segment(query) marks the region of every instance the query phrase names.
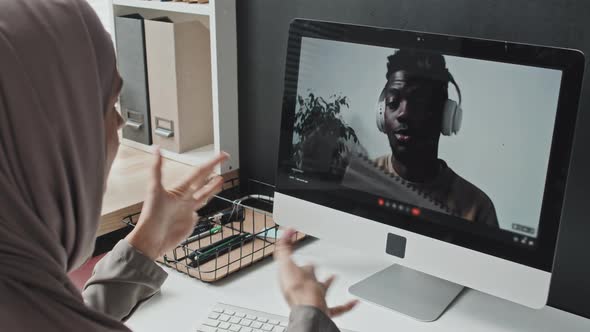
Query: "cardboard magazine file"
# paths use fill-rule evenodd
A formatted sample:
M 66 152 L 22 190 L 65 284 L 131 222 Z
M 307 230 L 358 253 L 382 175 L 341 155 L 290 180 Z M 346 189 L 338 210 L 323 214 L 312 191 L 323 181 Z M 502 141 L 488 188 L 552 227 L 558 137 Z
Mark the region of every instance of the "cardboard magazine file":
M 200 21 L 192 21 L 174 22 L 165 17 L 145 21 L 146 47 L 150 93 L 152 132 L 153 143 L 163 148 L 177 153 L 181 153 L 212 144 L 213 135 L 212 92 L 210 37 L 209 30 Z
M 122 131 L 122 135 L 124 138 L 148 145 L 152 143 L 148 82 L 145 47 L 144 20 L 142 16 L 138 14 L 115 17 L 116 42 L 117 46 L 118 68 L 124 82 L 121 93 L 120 99 L 121 113 L 125 121 L 125 125 Z

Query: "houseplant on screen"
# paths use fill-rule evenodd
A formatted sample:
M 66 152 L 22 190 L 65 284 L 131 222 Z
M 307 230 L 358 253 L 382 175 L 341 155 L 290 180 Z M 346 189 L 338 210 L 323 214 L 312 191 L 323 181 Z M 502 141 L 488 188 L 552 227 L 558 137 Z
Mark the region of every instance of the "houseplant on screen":
M 294 132 L 293 153 L 293 160 L 297 168 L 304 171 L 338 176 L 342 175 L 352 153 L 366 153 L 362 147 L 354 129 L 343 121 L 341 112 L 349 108 L 348 97 L 340 95 L 331 95 L 327 99 L 310 92 L 306 98 L 298 94 Z

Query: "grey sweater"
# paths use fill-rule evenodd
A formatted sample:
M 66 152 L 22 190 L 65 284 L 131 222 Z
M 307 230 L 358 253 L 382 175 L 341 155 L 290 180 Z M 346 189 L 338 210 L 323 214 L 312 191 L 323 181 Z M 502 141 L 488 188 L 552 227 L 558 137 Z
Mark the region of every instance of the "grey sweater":
M 126 240 L 121 240 L 95 267 L 92 276 L 85 286 L 83 293 L 84 301 L 89 307 L 106 314 L 118 320 L 126 320 L 140 304 L 158 292 L 167 277 L 167 273 L 154 262 L 136 250 Z M 329 317 L 315 307 L 305 306 L 293 307 L 289 320 L 288 332 L 338 332 L 338 329 Z

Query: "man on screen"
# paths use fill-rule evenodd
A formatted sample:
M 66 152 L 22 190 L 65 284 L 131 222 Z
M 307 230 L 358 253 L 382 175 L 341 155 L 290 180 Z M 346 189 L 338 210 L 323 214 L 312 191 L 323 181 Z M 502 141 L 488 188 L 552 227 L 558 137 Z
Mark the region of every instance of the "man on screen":
M 386 78 L 387 83 L 380 97 L 380 102 L 382 114 L 377 113 L 377 124 L 380 130 L 386 134 L 391 148 L 391 153 L 376 159 L 375 163 L 384 170 L 400 177 L 450 209 L 458 216 L 471 221 L 491 226 L 498 227 L 498 223 L 494 205 L 488 196 L 481 190 L 455 173 L 444 161 L 438 158 L 438 150 L 440 134 L 449 135 L 459 132 L 461 113 L 460 105 L 448 99 L 448 84 L 453 84 L 457 89 L 460 99 L 460 91 L 452 76 L 447 69 L 443 55 L 409 50 L 400 50 L 388 57 Z

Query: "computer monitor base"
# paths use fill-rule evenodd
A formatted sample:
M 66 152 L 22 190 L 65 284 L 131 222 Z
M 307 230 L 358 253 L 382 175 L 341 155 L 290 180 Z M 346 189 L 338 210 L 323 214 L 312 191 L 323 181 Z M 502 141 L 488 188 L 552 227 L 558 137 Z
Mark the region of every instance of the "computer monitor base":
M 437 320 L 462 290 L 463 286 L 420 272 L 395 264 L 351 286 L 349 291 L 352 295 L 411 317 L 420 321 L 429 322 Z

